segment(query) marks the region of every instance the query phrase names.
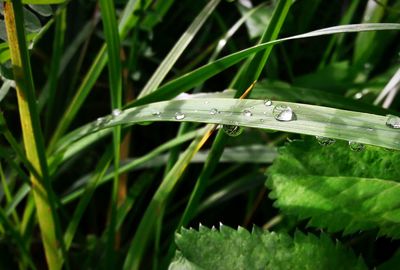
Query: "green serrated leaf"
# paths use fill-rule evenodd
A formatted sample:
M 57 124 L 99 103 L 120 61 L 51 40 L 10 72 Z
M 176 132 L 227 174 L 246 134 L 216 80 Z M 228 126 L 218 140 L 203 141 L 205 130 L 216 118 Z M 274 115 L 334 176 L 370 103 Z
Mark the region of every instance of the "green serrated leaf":
M 180 234 L 177 234 L 176 241 L 179 251 L 177 251 L 175 258 L 168 269 L 238 269 L 366 269 L 365 265 L 361 259 L 357 259 L 355 255 L 349 250 L 345 248 L 340 244 L 334 244 L 325 234 L 319 238 L 313 235 L 305 235 L 296 231 L 294 238 L 282 233 L 276 233 L 254 229 L 251 233 L 240 226 L 237 231 L 226 226 L 221 225 L 219 231 L 215 229 L 209 229 L 200 225 L 199 231 L 193 230 L 182 229 Z
M 308 138 L 304 141 L 295 141 L 282 148 L 278 157 L 268 171 L 269 178 L 266 185 L 272 189 L 271 197 L 277 199 L 276 205 L 285 212 L 296 215 L 301 218 L 310 218 L 310 225 L 318 227 L 326 228 L 330 231 L 334 232 L 343 230 L 345 234 L 357 231 L 378 228 L 381 234 L 399 238 L 400 234 L 398 229 L 400 224 L 400 186 L 399 182 L 400 176 L 400 169 L 398 165 L 400 161 L 400 152 L 396 151 L 391 152 L 382 148 L 368 146 L 363 152 L 355 152 L 350 150 L 347 142 L 338 142 L 333 145 L 323 147 L 314 140 Z

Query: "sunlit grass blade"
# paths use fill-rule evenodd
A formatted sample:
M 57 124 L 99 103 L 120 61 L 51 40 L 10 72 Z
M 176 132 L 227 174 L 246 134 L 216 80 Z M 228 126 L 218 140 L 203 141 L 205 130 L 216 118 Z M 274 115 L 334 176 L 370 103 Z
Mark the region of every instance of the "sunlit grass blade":
M 204 23 L 211 14 L 218 4 L 219 4 L 220 0 L 212 0 L 208 2 L 208 3 L 195 19 L 193 20 L 191 24 L 181 37 L 175 44 L 173 48 L 169 52 L 167 56 L 166 56 L 152 76 L 148 81 L 140 93 L 138 97 L 139 98 L 143 97 L 156 90 L 175 63 L 193 39 Z
M 8 39 L 10 46 L 11 59 L 13 64 L 14 76 L 16 82 L 20 117 L 22 123 L 23 139 L 28 160 L 30 160 L 35 169 L 42 175 L 43 182 L 31 174 L 31 179 L 33 186 L 33 191 L 39 224 L 41 231 L 47 262 L 50 269 L 61 269 L 63 263 L 62 252 L 64 246 L 60 231 L 53 193 L 48 175 L 44 144 L 36 103 L 35 92 L 30 63 L 29 54 L 26 44 L 22 3 L 18 0 L 11 3 L 7 2 L 3 4 Z
M 235 125 L 256 128 L 327 137 L 357 142 L 395 149 L 400 149 L 400 134 L 397 129 L 386 126 L 387 116 L 377 115 L 343 110 L 319 106 L 285 102 L 271 101 L 273 105 L 269 106 L 264 105 L 264 100 L 246 100 L 218 98 L 216 99 L 207 99 L 206 103 L 200 99 L 174 100 L 155 103 L 125 110 L 119 117 L 109 118 L 108 122 L 99 127 L 96 122 L 90 123 L 69 134 L 67 139 L 69 143 L 93 132 L 100 128 L 108 128 L 118 125 L 124 125 L 145 122 L 171 121 L 178 122 L 190 122 Z M 278 106 L 286 106 L 291 108 L 296 117 L 288 121 L 277 121 L 274 110 Z M 215 109 L 220 113 L 210 114 L 211 109 Z M 183 117 L 176 117 L 177 113 Z

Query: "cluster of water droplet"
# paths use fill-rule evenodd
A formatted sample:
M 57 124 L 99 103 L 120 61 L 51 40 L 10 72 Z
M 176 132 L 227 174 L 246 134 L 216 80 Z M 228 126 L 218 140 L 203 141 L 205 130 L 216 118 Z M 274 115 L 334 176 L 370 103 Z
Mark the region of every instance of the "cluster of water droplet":
M 286 105 L 275 105 L 272 110 L 272 114 L 275 120 L 282 122 L 288 122 L 293 121 L 297 119 L 296 115 L 292 108 Z M 243 128 L 239 126 L 237 122 L 231 125 L 222 125 L 222 128 L 225 133 L 230 136 L 239 136 L 243 132 Z M 400 129 L 400 117 L 388 115 L 386 126 L 396 129 Z M 316 139 L 320 145 L 326 146 L 334 144 L 336 142 L 335 139 L 320 136 L 316 136 Z M 349 148 L 353 151 L 359 152 L 365 150 L 365 145 L 357 142 L 349 141 Z M 176 112 L 174 118 L 177 120 L 182 120 L 186 117 L 184 113 L 180 112 Z M 246 109 L 241 112 L 246 117 L 252 117 L 253 115 L 251 109 Z M 212 108 L 209 112 L 210 115 L 216 115 L 220 113 L 217 108 Z M 266 107 L 269 107 L 273 105 L 273 102 L 268 99 L 263 102 Z M 104 119 L 100 118 L 95 123 L 100 126 L 104 124 Z M 121 114 L 121 111 L 113 111 L 112 115 L 117 116 Z M 159 112 L 155 112 L 151 115 L 160 117 L 161 113 Z M 260 119 L 260 122 L 264 122 L 264 119 Z M 208 101 L 205 101 L 205 104 L 208 104 Z M 264 112 L 265 115 L 268 112 Z
M 288 106 L 284 105 L 276 105 L 273 109 L 272 113 L 274 117 L 277 121 L 286 122 L 292 121 L 297 119 L 296 115 L 292 109 Z M 232 136 L 236 136 L 240 135 L 243 131 L 243 128 L 240 127 L 235 125 L 225 125 L 224 124 L 223 129 L 227 135 Z M 250 109 L 247 109 L 243 110 L 242 114 L 247 117 L 252 117 L 253 115 L 252 111 Z M 262 103 L 267 107 L 269 107 L 273 105 L 272 101 L 268 99 L 267 99 Z M 260 122 L 264 122 L 264 119 L 260 119 Z M 264 112 L 265 115 L 268 112 Z M 215 113 L 211 113 L 209 114 L 213 114 Z

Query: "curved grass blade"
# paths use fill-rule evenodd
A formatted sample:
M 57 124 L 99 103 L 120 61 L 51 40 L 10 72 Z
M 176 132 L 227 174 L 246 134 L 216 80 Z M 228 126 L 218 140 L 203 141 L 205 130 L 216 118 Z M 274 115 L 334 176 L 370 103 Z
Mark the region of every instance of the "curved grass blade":
M 196 86 L 239 62 L 253 54 L 266 49 L 273 45 L 286 41 L 341 33 L 350 33 L 368 31 L 396 30 L 400 30 L 400 24 L 392 23 L 372 24 L 354 24 L 331 27 L 285 38 L 275 40 L 260 44 L 226 56 L 206 65 L 201 67 L 165 84 L 150 94 L 140 99 L 134 101 L 126 105 L 125 108 L 147 104 L 153 102 L 172 98 L 179 94 Z
M 232 125 L 289 132 L 303 134 L 319 136 L 352 141 L 394 149 L 400 149 L 400 131 L 386 126 L 387 117 L 378 115 L 343 110 L 325 107 L 295 103 L 271 101 L 273 105 L 269 106 L 264 105 L 264 100 L 247 100 L 218 98 L 205 101 L 200 99 L 174 100 L 155 103 L 125 110 L 119 117 L 106 116 L 104 121 L 100 126 L 97 121 L 88 124 L 67 135 L 59 147 L 63 148 L 84 136 L 103 128 L 108 128 L 118 125 L 126 125 L 144 122 L 170 121 L 179 122 L 193 122 Z M 288 106 L 292 109 L 297 119 L 292 121 L 277 121 L 274 117 L 273 112 L 274 106 Z M 211 114 L 214 108 L 219 113 Z

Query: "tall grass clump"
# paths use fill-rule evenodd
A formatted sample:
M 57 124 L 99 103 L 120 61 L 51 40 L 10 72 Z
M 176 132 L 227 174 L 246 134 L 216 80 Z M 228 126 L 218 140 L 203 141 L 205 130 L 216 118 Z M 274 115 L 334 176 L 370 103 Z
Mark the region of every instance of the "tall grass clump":
M 125 0 L 117 1 L 14 0 L 1 2 L 0 46 L 1 102 L 0 123 L 2 142 L 0 149 L 0 269 L 11 269 L 395 269 L 399 268 L 400 206 L 400 124 L 398 91 L 400 86 L 400 2 L 388 0 L 349 1 L 295 0 L 256 1 Z

